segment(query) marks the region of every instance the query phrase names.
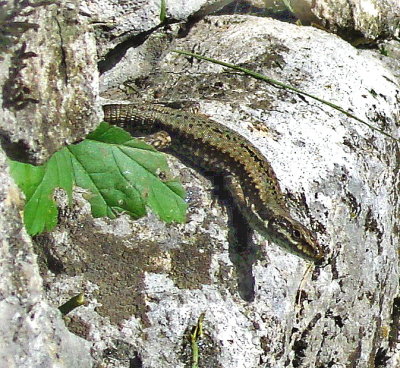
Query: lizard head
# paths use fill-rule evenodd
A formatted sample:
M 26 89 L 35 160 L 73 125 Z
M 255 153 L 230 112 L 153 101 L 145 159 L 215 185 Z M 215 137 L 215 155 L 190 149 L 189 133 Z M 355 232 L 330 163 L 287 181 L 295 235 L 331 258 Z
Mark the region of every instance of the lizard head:
M 293 219 L 288 215 L 280 214 L 273 217 L 272 219 L 268 221 L 267 226 L 269 238 L 274 242 L 301 257 L 309 260 L 316 261 L 320 260 L 325 256 L 322 248 L 319 244 L 313 233 L 306 228 L 299 222 Z

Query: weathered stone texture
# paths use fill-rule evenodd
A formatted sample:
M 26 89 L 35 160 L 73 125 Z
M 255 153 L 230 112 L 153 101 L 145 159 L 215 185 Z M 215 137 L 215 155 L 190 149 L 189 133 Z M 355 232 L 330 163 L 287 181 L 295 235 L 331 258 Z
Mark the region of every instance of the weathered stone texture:
M 15 0 L 10 7 L 2 6 L 4 12 L 9 14 L 9 28 L 18 30 L 15 24 L 31 24 L 32 27 L 14 37 L 5 37 L 10 46 L 0 68 L 0 79 L 2 87 L 2 108 L 0 116 L 0 128 L 5 138 L 3 146 L 11 156 L 16 155 L 21 159 L 37 162 L 41 162 L 64 144 L 79 140 L 94 127 L 98 120 L 95 104 L 98 86 L 95 44 L 93 34 L 89 32 L 87 20 L 79 14 L 78 2 L 72 2 L 56 4 L 49 2 L 39 6 L 30 6 L 22 0 Z
M 325 264 L 314 267 L 248 231 L 229 197 L 214 194 L 220 183 L 215 178 L 213 183 L 186 163 L 171 157 L 174 173 L 180 176 L 188 192 L 188 223 L 165 225 L 153 215 L 135 222 L 124 216 L 114 221 L 92 219 L 87 203 L 77 190 L 73 209 L 63 208 L 58 228 L 35 239 L 39 262 L 19 221 L 20 200 L 4 169 L 1 178 L 1 266 L 0 334 L 6 343 L 0 350 L 1 358 L 10 366 L 40 366 L 91 367 L 88 350 L 97 364 L 109 367 L 185 367 L 190 363 L 189 331 L 205 311 L 200 367 L 375 367 L 397 368 L 400 364 L 398 279 L 398 144 L 394 141 L 324 105 L 246 76 L 226 72 L 225 68 L 172 53 L 173 48 L 192 51 L 249 68 L 333 102 L 388 133 L 397 136 L 400 99 L 398 62 L 374 51 L 359 50 L 327 31 L 251 16 L 210 16 L 181 29 L 178 23 L 159 28 L 159 2 L 87 2 L 37 6 L 25 19 L 40 26 L 28 28 L 5 55 L 0 70 L 0 83 L 5 87 L 13 75 L 23 94 L 7 106 L 3 87 L 3 113 L 0 122 L 6 150 L 34 161 L 41 161 L 63 143 L 81 139 L 97 122 L 98 80 L 94 34 L 99 48 L 101 95 L 109 99 L 191 100 L 199 111 L 243 134 L 257 146 L 270 161 L 286 194 L 291 213 L 314 231 L 328 253 Z M 358 16 L 370 8 L 346 1 L 338 12 L 332 3 L 316 0 L 314 10 L 334 27 L 351 26 L 370 38 L 394 29 L 389 18 L 381 17 L 390 1 L 376 5 L 381 25 L 373 26 Z M 88 304 L 73 311 L 65 323 L 79 338 L 67 332 L 55 307 L 79 291 L 85 292 Z M 205 2 L 167 2 L 169 19 L 183 19 L 203 8 Z M 338 20 L 355 15 L 360 21 L 345 23 Z M 45 299 L 37 262 L 46 287 Z
M 47 303 L 43 291 L 42 281 L 31 241 L 22 226 L 20 215 L 23 204 L 19 191 L 9 178 L 5 155 L 1 151 L 0 156 L 0 190 L 1 194 L 0 209 L 0 331 L 0 358 L 1 366 L 10 368 L 55 367 L 90 367 L 92 360 L 89 353 L 89 343 L 74 335 L 67 330 L 59 312 Z

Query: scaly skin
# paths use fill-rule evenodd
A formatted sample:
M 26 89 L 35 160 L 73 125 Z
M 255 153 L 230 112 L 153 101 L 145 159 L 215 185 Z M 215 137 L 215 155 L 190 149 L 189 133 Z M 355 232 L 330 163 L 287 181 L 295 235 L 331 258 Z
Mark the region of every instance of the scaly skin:
M 251 227 L 275 243 L 306 259 L 315 261 L 324 257 L 323 251 L 312 232 L 300 223 L 292 218 L 286 206 L 284 197 L 275 174 L 270 164 L 257 148 L 239 134 L 223 125 L 208 118 L 184 111 L 151 104 L 139 103 L 135 104 L 119 104 L 103 106 L 105 121 L 131 130 L 152 133 L 159 131 L 166 131 L 171 137 L 170 148 L 178 155 L 182 156 L 201 168 L 225 177 L 228 189 Z

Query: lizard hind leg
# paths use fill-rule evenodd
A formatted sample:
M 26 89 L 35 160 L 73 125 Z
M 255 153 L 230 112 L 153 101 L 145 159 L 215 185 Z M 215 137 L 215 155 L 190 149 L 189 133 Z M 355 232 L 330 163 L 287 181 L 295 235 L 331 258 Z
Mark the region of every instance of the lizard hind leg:
M 249 212 L 251 207 L 248 201 L 237 178 L 233 175 L 224 175 L 224 186 L 231 198 L 235 204 L 231 214 L 232 224 L 234 228 L 232 234 L 235 238 L 230 244 L 230 258 L 232 262 L 236 267 L 237 273 L 238 290 L 239 294 L 245 301 L 250 302 L 254 301 L 255 295 L 255 279 L 253 273 L 253 266 L 259 257 L 260 248 L 252 240 L 250 235 L 255 229 L 253 225 L 250 221 L 250 217 Z
M 248 201 L 241 185 L 238 179 L 233 175 L 228 175 L 224 177 L 224 184 L 226 188 L 229 192 L 237 206 L 239 210 L 248 223 L 249 226 L 265 237 L 267 236 L 266 231 L 266 226 L 265 221 L 260 218 L 255 211 L 252 206 Z
M 171 142 L 171 138 L 169 134 L 165 131 L 158 131 L 158 132 L 144 136 L 136 137 L 142 140 L 146 143 L 152 146 L 158 150 L 162 150 L 166 149 L 170 146 Z

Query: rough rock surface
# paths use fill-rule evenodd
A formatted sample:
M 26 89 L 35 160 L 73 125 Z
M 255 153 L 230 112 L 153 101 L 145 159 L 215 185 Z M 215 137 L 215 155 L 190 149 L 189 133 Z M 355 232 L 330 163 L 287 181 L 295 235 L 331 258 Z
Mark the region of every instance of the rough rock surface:
M 316 0 L 312 5 L 312 11 L 323 23 L 329 30 L 342 30 L 343 35 L 347 31 L 358 32 L 368 39 L 375 39 L 380 36 L 387 37 L 394 36 L 399 38 L 400 30 L 400 26 L 399 22 L 400 14 L 400 3 L 396 0 Z
M 328 107 L 249 77 L 226 72 L 222 67 L 172 54 L 171 49 L 189 50 L 252 69 L 338 104 L 396 137 L 399 123 L 399 79 L 384 55 L 356 49 L 336 36 L 320 30 L 249 16 L 210 16 L 186 29 L 186 34 L 178 39 L 179 24 L 168 25 L 130 39 L 130 46 L 106 55 L 102 65 L 101 88 L 104 98 L 174 101 L 190 99 L 202 113 L 237 130 L 253 142 L 271 162 L 285 192 L 293 215 L 314 230 L 328 255 L 324 265 L 312 266 L 250 232 L 229 199 L 220 192 L 216 197 L 217 177 L 213 182 L 177 159 L 170 158 L 174 172 L 181 177 L 188 194 L 188 222 L 183 225 L 165 225 L 152 215 L 135 222 L 124 216 L 114 221 L 93 218 L 78 189 L 72 209 L 62 208 L 59 225 L 56 230 L 35 239 L 41 273 L 51 308 L 44 302 L 35 259 L 29 245 L 12 257 L 2 256 L 7 276 L 27 283 L 24 299 L 14 300 L 22 315 L 32 316 L 30 304 L 41 310 L 32 318 L 44 317 L 18 342 L 5 338 L 11 348 L 26 352 L 27 336 L 33 337 L 34 357 L 43 357 L 18 366 L 62 365 L 58 356 L 65 356 L 68 363 L 75 357 L 81 362 L 63 366 L 89 367 L 88 346 L 98 366 L 117 367 L 184 367 L 189 365 L 191 356 L 188 335 L 201 313 L 205 312 L 204 335 L 200 349 L 200 366 L 211 367 L 396 367 L 400 364 L 398 279 L 398 147 L 396 142 Z M 83 339 L 73 338 L 64 330 L 55 308 L 78 291 L 84 291 L 89 304 L 73 311 L 67 321 L 68 328 Z M 6 208 L 13 218 L 3 217 L 12 239 L 17 239 L 18 246 L 29 242 L 13 235 L 20 232 L 17 210 Z M 2 296 L 14 296 L 18 286 L 12 282 L 1 286 Z M 19 316 L 2 312 L 3 326 L 8 326 Z M 97 17 L 84 11 L 81 3 L 78 12 L 96 23 Z M 42 133 L 33 130 L 31 140 L 44 141 Z M 50 136 L 46 147 L 55 147 L 61 141 Z M 42 333 L 47 337 L 54 330 L 54 339 L 41 344 Z M 57 356 L 52 358 L 46 352 L 54 347 Z M 58 124 L 53 129 L 64 135 L 63 126 Z M 77 130 L 67 137 L 72 140 L 83 130 Z M 107 43 L 98 30 L 98 43 Z M 2 357 L 9 359 L 11 352 L 2 350 Z M 8 204 L 7 195 L 2 195 L 3 206 Z M 20 268 L 20 256 L 27 264 Z M 127 20 L 116 15 L 115 22 Z M 129 19 L 129 5 L 124 6 Z
M 64 144 L 76 141 L 93 129 L 98 120 L 95 101 L 98 93 L 98 77 L 94 36 L 89 32 L 86 18 L 78 13 L 78 1 L 65 3 L 60 6 L 50 1 L 44 1 L 34 6 L 27 1 L 15 0 L 1 5 L 3 34 L 3 45 L 7 45 L 0 73 L 2 106 L 0 113 L 0 129 L 3 139 L 3 147 L 11 157 L 40 163 Z
M 298 27 L 260 17 L 209 17 L 194 26 L 186 37 L 164 46 L 165 51 L 148 63 L 156 66 L 148 79 L 134 78 L 139 71 L 150 67 L 143 62 L 133 71 L 128 70 L 125 63 L 130 59 L 128 52 L 123 62 L 102 75 L 110 87 L 104 96 L 124 99 L 134 88 L 118 88 L 123 77 L 135 85 L 140 98 L 174 101 L 190 98 L 197 103 L 201 111 L 241 132 L 254 142 L 271 161 L 281 183 L 287 192 L 292 210 L 317 231 L 330 256 L 328 264 L 309 272 L 304 262 L 256 236 L 250 239 L 235 233 L 229 222 L 215 206 L 211 209 L 211 198 L 203 195 L 192 173 L 178 169 L 188 187 L 191 212 L 186 226 L 167 227 L 161 232 L 162 224 L 153 218 L 129 225 L 122 219 L 113 223 L 100 222 L 91 227 L 80 225 L 87 221 L 82 218 L 73 238 L 65 238 L 64 227 L 52 234 L 53 244 L 59 235 L 76 249 L 67 263 L 65 250 L 54 248 L 52 254 L 78 284 L 87 289 L 100 285 L 93 295 L 94 304 L 103 318 L 110 319 L 106 336 L 85 335 L 99 348 L 111 345 L 114 360 L 122 341 L 132 347 L 125 360 L 139 357 L 146 367 L 180 367 L 188 361 L 187 332 L 202 312 L 206 313 L 205 325 L 206 335 L 202 358 L 206 366 L 236 367 L 283 366 L 338 366 L 350 361 L 359 367 L 367 367 L 371 362 L 397 364 L 393 336 L 396 330 L 391 321 L 391 313 L 396 300 L 398 272 L 396 222 L 395 217 L 396 143 L 328 108 L 249 78 L 225 73 L 222 67 L 172 54 L 167 49 L 193 50 L 212 57 L 254 69 L 338 104 L 394 134 L 397 123 L 398 89 L 395 78 L 374 55 L 358 51 L 344 41 L 323 31 Z M 76 312 L 73 328 L 79 330 L 82 323 L 87 327 L 96 318 L 87 310 Z M 106 266 L 105 257 L 117 262 L 117 254 L 123 254 L 115 276 L 116 263 Z M 151 50 L 154 40 L 150 36 L 141 49 Z M 91 269 L 103 269 L 100 280 Z M 146 334 L 146 342 L 137 338 L 140 332 Z M 98 233 L 94 243 L 89 239 Z
M 46 302 L 38 267 L 31 240 L 23 228 L 19 212 L 22 208 L 23 202 L 18 189 L 11 181 L 8 172 L 5 155 L 1 151 L 0 160 L 0 185 L 1 191 L 0 214 L 0 290 L 1 294 L 0 303 L 0 358 L 1 366 L 10 368 L 51 367 L 91 367 L 92 359 L 89 352 L 90 344 L 67 330 L 59 312 Z
M 291 0 L 289 3 L 296 17 L 305 25 L 309 25 L 313 23 L 318 24 L 328 30 L 339 34 L 356 45 L 371 43 L 378 38 L 399 37 L 400 31 L 399 19 L 400 17 L 400 3 L 396 0 Z M 263 11 L 269 14 L 283 11 L 287 8 L 283 1 L 267 0 L 237 0 L 231 2 L 229 8 L 235 12 L 248 9 L 252 12 L 262 13 Z M 288 14 L 282 14 L 285 18 Z
M 110 57 L 107 53 L 118 45 L 121 53 L 121 48 L 134 46 L 131 41 L 133 36 L 140 34 L 145 35 L 149 32 L 156 30 L 160 25 L 161 1 L 155 0 L 139 0 L 122 2 L 115 0 L 92 0 L 81 2 L 81 10 L 92 19 L 93 23 L 99 26 L 97 30 L 98 52 L 101 57 Z M 180 0 L 174 1 L 167 1 L 166 15 L 171 22 L 186 20 L 191 16 L 200 17 L 214 11 L 218 10 L 232 0 L 192 0 L 190 1 Z

